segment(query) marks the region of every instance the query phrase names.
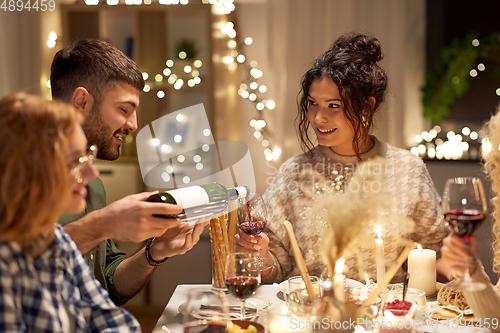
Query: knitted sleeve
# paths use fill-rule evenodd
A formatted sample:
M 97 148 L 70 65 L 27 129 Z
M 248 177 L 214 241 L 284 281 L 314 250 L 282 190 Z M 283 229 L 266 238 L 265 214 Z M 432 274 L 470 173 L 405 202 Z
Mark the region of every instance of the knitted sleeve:
M 498 320 L 498 324 L 500 325 L 500 279 L 496 286 L 492 285 L 487 275 L 480 264 L 472 276 L 473 281 L 485 283 L 486 289 L 478 291 L 463 291 L 469 305 L 473 312 L 475 318 L 491 321 L 494 318 Z

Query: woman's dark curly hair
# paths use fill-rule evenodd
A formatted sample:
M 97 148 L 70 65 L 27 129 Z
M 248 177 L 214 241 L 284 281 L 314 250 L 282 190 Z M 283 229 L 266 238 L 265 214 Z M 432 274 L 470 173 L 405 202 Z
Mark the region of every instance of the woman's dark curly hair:
M 384 57 L 378 39 L 364 35 L 350 33 L 336 40 L 330 49 L 321 56 L 315 60 L 314 66 L 303 75 L 301 82 L 301 90 L 298 97 L 298 114 L 296 120 L 298 124 L 298 132 L 302 150 L 310 152 L 314 145 L 308 134 L 310 124 L 307 116 L 309 91 L 312 81 L 323 78 L 331 78 L 338 88 L 343 103 L 345 107 L 345 116 L 354 129 L 354 138 L 352 145 L 355 153 L 359 160 L 361 154 L 359 145 L 363 138 L 368 134 L 372 124 L 373 115 L 384 99 L 384 93 L 387 87 L 387 77 L 385 72 L 377 63 Z M 367 116 L 368 127 L 362 126 L 362 115 Z M 376 100 L 373 106 L 369 101 L 370 96 Z

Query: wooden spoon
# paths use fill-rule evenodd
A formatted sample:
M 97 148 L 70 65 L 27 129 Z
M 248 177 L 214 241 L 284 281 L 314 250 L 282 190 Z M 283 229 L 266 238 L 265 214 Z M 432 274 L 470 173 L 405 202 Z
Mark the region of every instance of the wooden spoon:
M 292 248 L 294 255 L 295 261 L 298 268 L 301 276 L 305 284 L 308 294 L 311 299 L 316 297 L 316 293 L 312 286 L 308 272 L 301 252 L 294 234 L 292 226 L 289 221 L 284 221 L 284 225 L 289 237 Z

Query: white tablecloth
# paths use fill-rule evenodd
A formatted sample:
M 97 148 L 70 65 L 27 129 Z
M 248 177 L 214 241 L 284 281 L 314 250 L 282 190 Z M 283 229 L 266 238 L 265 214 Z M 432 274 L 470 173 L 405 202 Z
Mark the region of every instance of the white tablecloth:
M 179 306 L 183 304 L 187 299 L 188 290 L 198 287 L 202 287 L 211 290 L 211 285 L 205 284 L 201 285 L 178 285 L 165 308 L 154 329 L 153 333 L 159 332 L 164 333 L 183 333 L 182 320 L 182 316 L 179 312 Z M 271 302 L 269 308 L 278 307 L 286 304 L 281 297 L 281 292 L 276 288 L 271 285 L 261 285 L 250 299 L 255 301 L 255 303 L 260 304 Z M 417 333 L 450 333 L 454 332 L 461 333 L 482 333 L 491 331 L 480 328 L 468 327 L 459 327 L 442 324 L 428 324 L 421 330 L 417 330 Z M 427 302 L 429 306 L 435 302 Z

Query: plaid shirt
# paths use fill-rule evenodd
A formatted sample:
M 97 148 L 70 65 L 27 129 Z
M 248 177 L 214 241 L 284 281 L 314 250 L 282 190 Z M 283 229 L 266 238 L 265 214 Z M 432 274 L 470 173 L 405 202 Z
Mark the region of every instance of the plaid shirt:
M 141 332 L 140 325 L 130 313 L 114 304 L 100 284 L 94 277 L 76 245 L 60 226 L 56 225 L 54 239 L 50 246 L 41 254 L 35 258 L 26 257 L 18 243 L 12 242 L 0 242 L 0 332 L 63 332 L 63 328 L 57 312 L 62 310 L 67 312 L 75 332 Z M 65 305 L 60 301 L 61 297 L 65 300 Z

